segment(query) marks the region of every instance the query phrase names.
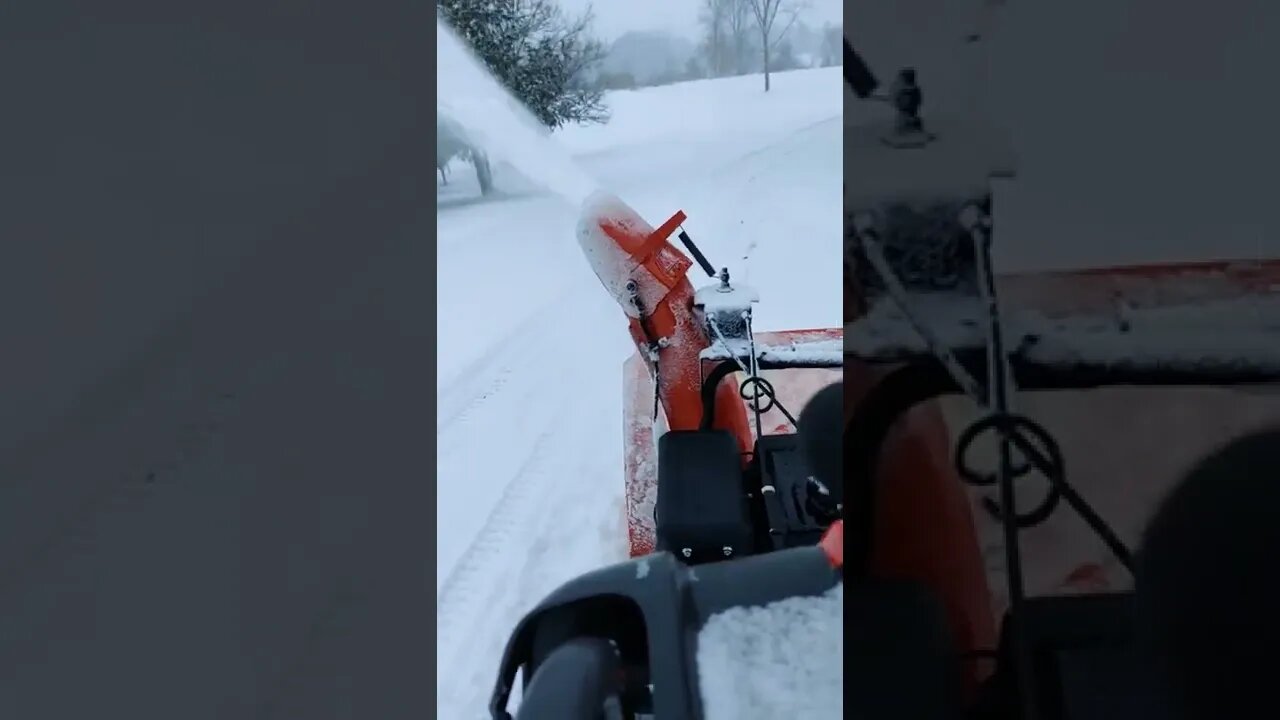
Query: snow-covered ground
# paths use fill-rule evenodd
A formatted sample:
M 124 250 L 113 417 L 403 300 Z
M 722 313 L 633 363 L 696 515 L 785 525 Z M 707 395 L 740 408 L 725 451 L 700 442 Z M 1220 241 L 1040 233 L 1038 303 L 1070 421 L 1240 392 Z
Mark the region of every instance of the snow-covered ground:
M 524 177 L 513 183 L 510 168 L 499 167 L 498 182 L 506 195 L 480 203 L 470 167 L 459 163 L 438 193 L 438 545 L 439 717 L 451 720 L 481 718 L 506 638 L 521 614 L 557 585 L 589 569 L 626 557 L 622 504 L 622 363 L 632 350 L 623 317 L 581 257 L 573 234 L 579 207 Z M 760 289 L 759 330 L 837 326 L 841 315 L 842 268 L 838 260 L 841 226 L 842 79 L 839 67 L 777 74 L 767 95 L 759 75 L 613 93 L 608 99 L 613 115 L 608 125 L 563 128 L 553 138 L 581 169 L 656 225 L 678 209 L 689 214 L 685 227 L 712 262 Z

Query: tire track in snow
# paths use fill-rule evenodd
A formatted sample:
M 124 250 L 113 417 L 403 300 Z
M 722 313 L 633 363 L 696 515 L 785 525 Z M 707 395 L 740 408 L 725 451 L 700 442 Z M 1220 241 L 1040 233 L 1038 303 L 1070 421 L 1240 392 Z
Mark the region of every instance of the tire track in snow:
M 463 381 L 453 385 L 439 398 L 437 416 L 437 434 L 442 433 L 456 423 L 462 421 L 473 412 L 505 387 L 523 359 L 520 348 L 536 346 L 539 336 L 543 334 L 548 326 L 555 327 L 550 321 L 557 311 L 563 311 L 564 301 L 572 295 L 572 291 L 565 291 L 558 294 L 543 307 L 521 323 L 521 329 L 488 354 L 467 372 Z
M 625 558 L 620 504 L 622 496 L 621 464 L 606 463 L 601 452 L 581 452 L 583 441 L 594 450 L 603 450 L 594 441 L 602 432 L 621 437 L 621 417 L 615 419 L 616 428 L 604 422 L 604 414 L 615 409 L 607 406 L 568 426 L 546 430 L 481 532 L 446 583 L 438 599 L 438 684 L 441 694 L 441 709 L 455 712 L 441 717 L 468 719 L 482 717 L 509 634 L 520 617 L 556 587 L 583 572 Z M 619 452 L 611 446 L 607 454 L 611 460 Z M 576 449 L 578 460 L 566 464 L 562 458 L 574 457 Z
M 522 398 L 515 389 L 490 396 L 492 400 L 479 404 L 474 415 L 452 426 L 449 433 L 440 435 L 438 445 L 439 471 L 437 496 L 446 500 L 438 502 L 437 519 L 443 535 L 448 532 L 462 535 L 462 542 L 455 542 L 452 549 L 441 542 L 437 552 L 437 569 L 444 572 L 444 581 L 438 585 L 438 614 L 443 616 L 443 598 L 446 588 L 458 582 L 459 572 L 464 572 L 469 558 L 473 558 L 492 532 L 503 530 L 496 516 L 518 510 L 528 493 L 522 478 L 550 435 L 561 430 L 555 420 L 566 410 L 563 403 L 552 404 L 536 396 L 537 390 L 526 386 Z M 513 419 L 504 411 L 514 395 L 516 407 L 531 406 L 531 415 Z M 464 515 L 469 508 L 478 508 L 477 514 Z M 503 428 L 500 436 L 491 430 L 496 427 Z M 507 386 L 519 388 L 522 383 L 517 381 Z
M 810 134 L 820 130 L 831 123 L 843 123 L 843 115 L 837 115 L 816 121 L 795 129 L 748 152 L 736 156 L 707 170 L 704 177 L 698 177 L 700 184 L 706 184 L 707 180 L 734 174 L 740 165 L 804 140 Z M 724 194 L 724 187 L 715 184 L 717 196 Z M 776 162 L 765 167 L 772 167 Z M 785 157 L 788 153 L 780 153 Z
M 513 424 L 519 421 L 538 428 L 517 466 L 509 470 L 504 478 L 478 477 L 479 482 L 503 482 L 502 489 L 476 534 L 459 556 L 456 564 L 448 573 L 438 592 L 438 616 L 443 619 L 446 596 L 451 585 L 457 585 L 459 572 L 466 574 L 476 554 L 487 541 L 487 534 L 504 532 L 501 516 L 517 512 L 530 493 L 529 484 L 520 480 L 536 463 L 547 439 L 559 432 L 568 432 L 563 420 L 574 417 L 573 387 L 559 393 L 547 393 L 544 369 L 528 362 L 530 358 L 565 358 L 571 362 L 556 368 L 560 377 L 581 378 L 593 358 L 556 350 L 567 347 L 568 336 L 578 333 L 579 325 L 553 321 L 529 325 L 529 332 L 512 338 L 495 354 L 506 359 L 494 376 L 479 383 L 480 392 L 437 433 L 440 466 L 450 466 L 454 455 L 467 455 L 459 447 L 468 437 L 471 426 L 485 428 L 494 427 L 487 417 L 476 417 L 485 412 L 493 413 Z M 604 315 L 609 309 L 606 298 L 590 297 L 597 293 L 583 293 L 582 305 L 596 308 L 592 315 Z M 512 406 L 536 411 L 519 418 L 506 417 L 505 406 Z M 560 307 L 554 303 L 536 315 L 547 316 Z M 465 482 L 471 479 L 441 477 L 437 482 Z M 472 457 L 464 462 L 468 466 L 479 463 L 484 459 Z M 507 437 L 519 437 L 518 428 L 512 428 Z M 594 323 L 584 323 L 588 327 L 600 327 Z M 515 449 L 506 444 L 504 452 Z
M 621 442 L 620 400 L 582 407 L 577 391 L 585 387 L 589 393 L 618 374 L 628 346 L 617 311 L 597 288 L 583 288 L 574 307 L 583 308 L 571 324 L 557 318 L 539 334 L 536 346 L 515 338 L 507 346 L 522 342 L 525 356 L 543 359 L 531 365 L 511 367 L 507 386 L 491 396 L 492 410 L 529 398 L 541 408 L 539 428 L 520 461 L 503 478 L 475 477 L 478 482 L 506 481 L 492 508 L 441 584 L 437 596 L 437 660 L 441 718 L 481 717 L 507 637 L 520 615 L 561 582 L 600 563 L 595 558 L 578 563 L 547 562 L 548 552 L 564 550 L 565 541 L 547 545 L 548 529 L 564 525 L 584 534 L 578 542 L 601 547 L 606 525 L 621 534 L 621 511 L 613 512 L 595 495 L 622 496 L 620 453 L 610 442 Z M 547 374 L 573 381 L 561 392 L 548 393 Z M 617 326 L 617 346 L 601 335 L 606 323 Z M 580 337 L 584 328 L 597 338 L 584 346 Z M 451 428 L 461 436 L 470 428 L 456 422 Z M 475 428 L 491 427 L 477 418 Z
M 473 629 L 469 623 L 457 621 L 459 617 L 472 616 L 482 611 L 473 600 L 484 591 L 484 583 L 493 577 L 489 567 L 499 554 L 514 547 L 510 542 L 512 535 L 528 526 L 529 516 L 533 508 L 530 501 L 545 490 L 536 483 L 527 481 L 530 469 L 545 462 L 545 444 L 558 429 L 549 428 L 537 438 L 533 452 L 526 458 L 487 518 L 479 533 L 463 553 L 445 581 L 437 597 L 437 645 L 460 653 L 463 649 L 457 641 L 457 633 Z M 439 662 L 439 668 L 452 667 L 452 663 Z M 538 480 L 545 480 L 546 471 L 539 473 Z

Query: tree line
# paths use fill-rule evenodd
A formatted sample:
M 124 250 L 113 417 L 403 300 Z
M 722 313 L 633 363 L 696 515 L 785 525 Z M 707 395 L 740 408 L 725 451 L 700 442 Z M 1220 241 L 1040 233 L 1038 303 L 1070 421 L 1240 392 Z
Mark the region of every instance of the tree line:
M 701 32 L 700 57 L 706 77 L 721 77 L 762 72 L 764 91 L 771 90 L 771 73 L 794 69 L 800 65 L 796 57 L 790 35 L 808 7 L 804 0 L 702 0 L 700 19 Z M 823 27 L 818 61 L 823 66 L 834 66 L 840 63 L 839 49 L 842 30 L 828 23 Z
M 600 73 L 599 82 L 606 89 L 633 89 L 642 85 L 659 85 L 690 80 L 762 74 L 765 92 L 771 90 L 771 74 L 806 67 L 829 67 L 841 65 L 842 27 L 829 22 L 816 29 L 806 25 L 803 18 L 807 5 L 803 0 L 700 0 L 697 51 L 685 65 L 642 83 L 626 71 Z
M 493 76 L 543 124 L 553 129 L 568 123 L 603 123 L 609 117 L 603 94 L 618 82 L 594 72 L 606 53 L 605 45 L 593 35 L 591 10 L 576 16 L 567 15 L 554 0 L 438 0 L 438 12 L 487 67 Z M 805 10 L 805 0 L 704 0 L 699 20 L 702 36 L 698 54 L 687 71 L 691 77 L 720 77 L 762 72 L 765 92 L 771 90 L 771 73 L 794 68 L 797 64 L 787 37 Z M 465 160 L 475 167 L 483 195 L 493 192 L 492 175 L 485 153 L 467 142 L 463 130 L 438 114 L 437 165 L 443 183 L 448 183 L 447 168 L 454 158 Z M 839 65 L 840 28 L 824 27 L 820 63 L 824 65 Z

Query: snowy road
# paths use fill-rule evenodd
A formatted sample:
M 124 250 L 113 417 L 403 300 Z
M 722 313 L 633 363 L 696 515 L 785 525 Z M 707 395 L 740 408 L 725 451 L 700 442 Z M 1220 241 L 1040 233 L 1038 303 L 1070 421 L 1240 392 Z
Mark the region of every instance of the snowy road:
M 556 586 L 582 572 L 626 557 L 622 501 L 622 363 L 632 350 L 622 316 L 580 256 L 573 234 L 578 208 L 552 195 L 525 194 L 486 204 L 466 201 L 469 168 L 459 166 L 443 193 L 438 225 L 440 355 L 438 369 L 438 601 L 440 718 L 480 718 L 506 638 L 520 614 Z M 763 94 L 759 77 L 690 83 L 612 95 L 613 120 L 606 126 L 566 129 L 558 138 L 587 172 L 656 225 L 679 208 L 689 213 L 686 228 L 712 261 L 760 289 L 759 329 L 837 326 L 840 318 L 841 97 L 839 68 L 776 75 L 772 93 Z

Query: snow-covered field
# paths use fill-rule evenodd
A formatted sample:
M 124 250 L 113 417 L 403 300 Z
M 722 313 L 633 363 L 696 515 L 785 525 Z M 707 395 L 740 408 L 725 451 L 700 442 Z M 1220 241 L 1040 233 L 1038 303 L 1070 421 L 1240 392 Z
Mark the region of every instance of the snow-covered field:
M 579 207 L 500 166 L 497 175 L 504 196 L 480 203 L 471 169 L 459 162 L 438 194 L 438 550 L 437 554 L 439 718 L 481 718 L 506 638 L 521 614 L 557 585 L 585 571 L 626 557 L 622 501 L 622 362 L 632 352 L 623 317 L 581 257 L 573 234 Z M 678 209 L 689 214 L 685 227 L 712 262 L 760 289 L 759 330 L 837 326 L 841 318 L 842 79 L 839 67 L 777 74 L 767 95 L 759 76 L 703 81 L 611 94 L 612 118 L 608 125 L 564 128 L 552 138 L 580 169 L 657 225 Z

